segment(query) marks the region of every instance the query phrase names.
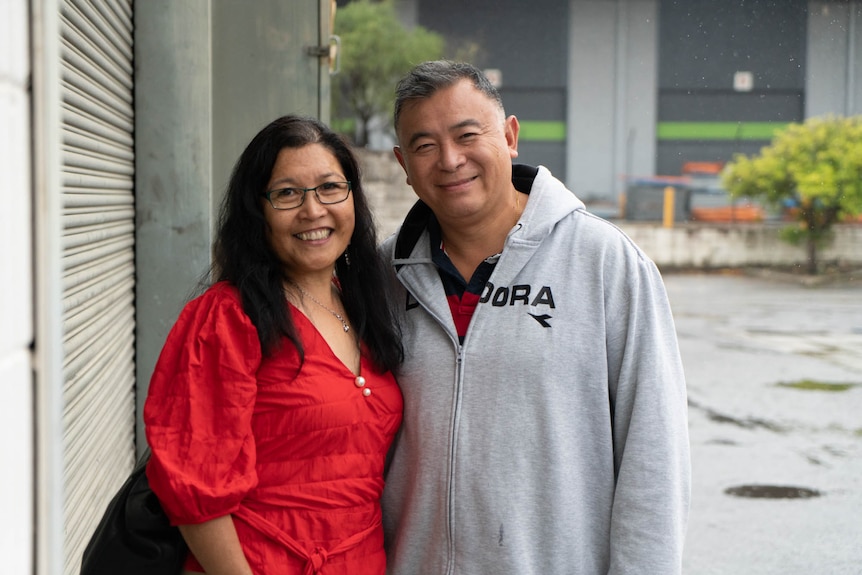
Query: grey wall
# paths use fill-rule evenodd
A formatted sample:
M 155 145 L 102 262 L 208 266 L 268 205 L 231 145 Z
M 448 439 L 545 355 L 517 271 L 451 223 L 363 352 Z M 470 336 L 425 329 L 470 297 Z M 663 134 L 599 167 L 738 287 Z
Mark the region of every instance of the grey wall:
M 659 122 L 795 122 L 804 118 L 806 52 L 807 0 L 748 0 L 744 3 L 720 2 L 713 0 L 662 0 L 659 21 Z M 751 141 L 732 137 L 723 140 L 707 139 L 678 140 L 662 139 L 658 142 L 657 173 L 673 175 L 679 174 L 685 161 L 727 161 L 735 152 L 749 153 L 768 143 L 769 139 Z M 750 71 L 754 78 L 753 90 L 746 92 L 733 90 L 733 78 L 736 71 Z
M 136 357 L 139 449 L 144 443 L 140 415 L 151 374 L 166 336 L 182 306 L 195 291 L 210 264 L 210 251 L 219 205 L 233 164 L 251 137 L 269 121 L 289 112 L 310 115 L 328 121 L 329 61 L 308 56 L 304 48 L 328 42 L 330 0 L 305 0 L 289 3 L 273 0 L 242 3 L 225 0 L 178 2 L 170 0 L 149 0 L 135 3 L 136 209 Z
M 657 48 L 656 25 L 658 2 L 653 0 L 571 0 L 568 91 L 568 144 L 566 156 L 569 169 L 567 179 L 568 186 L 583 199 L 593 202 L 616 202 L 624 188 L 626 176 L 642 176 L 654 173 L 656 100 Z
M 738 70 L 752 70 L 755 74 L 755 88 L 795 91 L 801 89 L 804 81 L 805 35 L 807 16 L 807 0 L 747 0 L 743 2 L 732 2 L 725 0 L 661 0 L 660 5 L 660 56 L 659 83 L 661 89 L 692 90 L 732 90 L 732 74 Z
M 292 113 L 318 117 L 328 122 L 329 118 L 321 112 L 321 68 L 319 60 L 305 55 L 304 47 L 318 45 L 321 34 L 319 27 L 318 0 L 307 0 L 287 2 L 280 0 L 256 0 L 252 3 L 214 0 L 213 5 L 212 42 L 213 183 L 220 192 L 226 186 L 232 166 L 250 139 L 271 120 L 283 114 Z
M 153 367 L 166 335 L 182 305 L 209 264 L 214 196 L 212 137 L 213 121 L 211 88 L 212 76 L 210 45 L 211 8 L 208 2 L 151 2 L 135 3 L 136 119 L 136 366 L 138 422 Z M 143 428 L 139 422 L 137 436 L 142 446 Z
M 811 2 L 809 6 L 809 17 L 807 33 L 808 40 L 805 113 L 806 117 L 834 114 L 847 115 L 862 114 L 862 2 L 856 0 L 848 3 L 822 2 Z

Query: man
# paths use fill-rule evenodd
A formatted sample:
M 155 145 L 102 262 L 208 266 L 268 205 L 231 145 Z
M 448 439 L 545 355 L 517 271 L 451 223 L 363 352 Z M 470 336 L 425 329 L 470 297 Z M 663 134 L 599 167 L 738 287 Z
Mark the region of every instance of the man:
M 405 301 L 403 323 L 406 361 L 398 376 L 405 400 L 404 423 L 392 453 L 383 505 L 391 574 L 542 575 L 628 573 L 643 575 L 679 573 L 689 501 L 690 475 L 685 385 L 672 318 L 662 281 L 654 264 L 615 226 L 586 212 L 583 204 L 544 168 L 511 165 L 517 155 L 518 121 L 505 115 L 499 94 L 477 68 L 463 63 L 430 62 L 418 66 L 399 83 L 395 106 L 396 156 L 419 199 L 396 234 L 384 244 Z

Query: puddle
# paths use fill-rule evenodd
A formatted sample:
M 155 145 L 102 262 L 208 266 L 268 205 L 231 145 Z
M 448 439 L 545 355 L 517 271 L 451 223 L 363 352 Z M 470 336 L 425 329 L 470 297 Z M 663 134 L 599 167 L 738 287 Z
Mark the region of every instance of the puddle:
M 751 498 L 776 499 L 804 499 L 817 497 L 821 496 L 821 492 L 808 488 L 796 486 L 754 485 L 742 485 L 728 488 L 724 492 L 725 494 L 738 497 Z

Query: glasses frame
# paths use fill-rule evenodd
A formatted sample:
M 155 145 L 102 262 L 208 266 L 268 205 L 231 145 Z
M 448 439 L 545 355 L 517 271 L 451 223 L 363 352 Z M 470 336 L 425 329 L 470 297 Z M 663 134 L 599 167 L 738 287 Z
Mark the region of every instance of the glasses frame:
M 260 195 L 266 198 L 273 209 L 282 211 L 296 209 L 300 208 L 305 202 L 308 192 L 314 192 L 315 197 L 319 204 L 324 205 L 334 205 L 346 201 L 349 197 L 352 191 L 352 182 L 348 180 L 343 181 L 325 182 L 315 187 L 307 188 L 290 186 L 262 192 Z M 302 197 L 300 202 L 296 206 L 288 207 L 277 207 L 271 198 L 272 194 L 286 189 L 290 189 L 302 192 Z M 330 184 L 347 184 L 347 193 L 343 199 L 332 201 L 323 201 L 318 193 L 317 189 Z

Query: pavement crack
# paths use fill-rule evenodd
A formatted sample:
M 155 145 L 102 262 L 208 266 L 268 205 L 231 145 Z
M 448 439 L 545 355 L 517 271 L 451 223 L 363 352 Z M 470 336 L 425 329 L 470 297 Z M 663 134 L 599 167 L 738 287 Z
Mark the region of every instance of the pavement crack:
M 742 418 L 726 414 L 700 404 L 690 399 L 689 398 L 688 403 L 690 408 L 696 409 L 702 412 L 712 421 L 719 423 L 731 424 L 744 429 L 765 429 L 777 433 L 785 433 L 789 430 L 781 425 L 764 419 L 752 417 Z

